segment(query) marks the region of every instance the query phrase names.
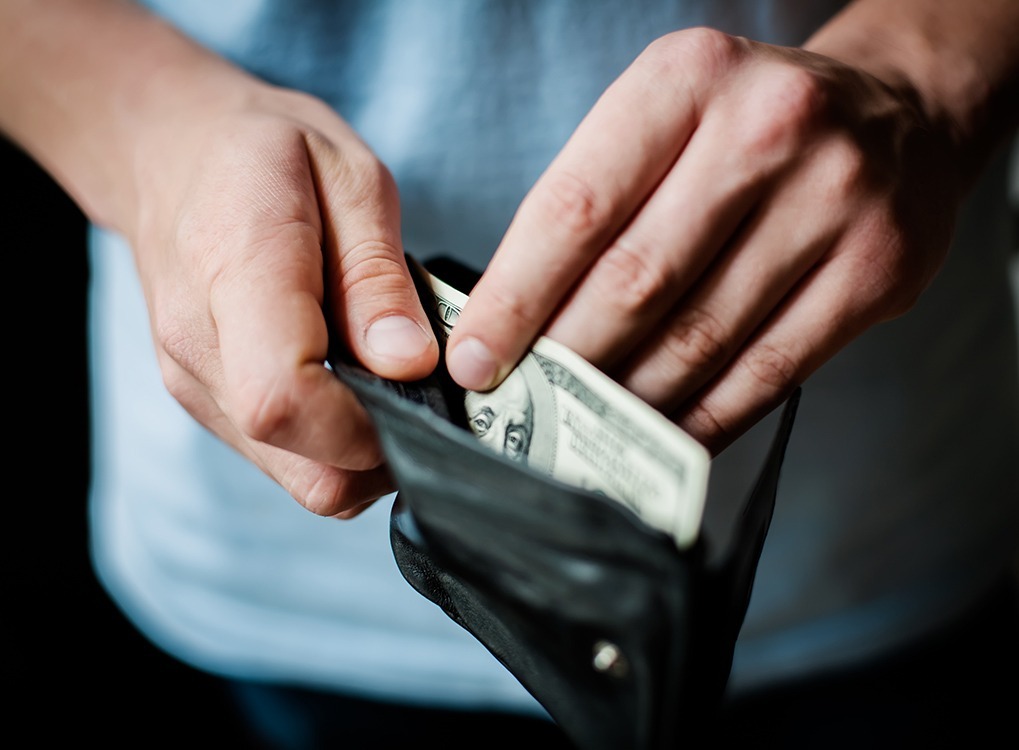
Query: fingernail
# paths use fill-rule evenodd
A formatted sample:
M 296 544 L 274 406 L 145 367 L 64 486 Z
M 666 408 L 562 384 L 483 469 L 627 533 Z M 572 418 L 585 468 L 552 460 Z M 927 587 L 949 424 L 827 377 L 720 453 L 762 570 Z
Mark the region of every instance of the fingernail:
M 474 338 L 464 338 L 448 353 L 447 364 L 450 373 L 461 386 L 469 390 L 485 390 L 491 386 L 497 373 L 497 365 L 491 351 L 480 341 Z
M 373 354 L 386 359 L 409 360 L 417 358 L 425 352 L 432 342 L 427 333 L 411 319 L 398 315 L 391 315 L 377 320 L 369 327 L 365 335 L 366 345 Z

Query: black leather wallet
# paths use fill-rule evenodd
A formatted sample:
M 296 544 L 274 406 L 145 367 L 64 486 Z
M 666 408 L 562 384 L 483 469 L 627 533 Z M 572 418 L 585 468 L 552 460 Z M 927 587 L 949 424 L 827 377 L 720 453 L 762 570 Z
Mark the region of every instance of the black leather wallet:
M 775 501 L 780 470 L 799 398 L 799 390 L 787 401 L 773 443 L 725 553 L 708 561 L 704 539 L 680 551 L 671 537 L 648 526 L 628 509 L 603 497 L 550 479 L 481 445 L 464 424 L 463 393 L 440 367 L 424 382 L 405 384 L 389 383 L 336 356 L 331 366 L 370 411 L 399 492 L 391 512 L 391 543 L 398 566 L 408 583 L 474 636 L 522 683 L 580 749 L 587 750 L 644 750 L 680 747 L 703 723 L 722 698 Z M 472 287 L 472 272 L 441 259 L 425 264 L 436 275 L 464 290 Z M 432 296 L 419 286 L 424 302 Z

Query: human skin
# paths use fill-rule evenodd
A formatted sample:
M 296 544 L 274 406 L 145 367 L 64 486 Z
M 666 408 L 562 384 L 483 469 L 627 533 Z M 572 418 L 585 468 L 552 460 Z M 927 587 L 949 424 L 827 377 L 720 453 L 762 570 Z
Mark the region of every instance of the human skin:
M 1016 120 L 1019 2 L 995 0 L 968 3 L 859 0 L 799 50 L 773 47 L 699 28 L 666 35 L 644 52 L 607 92 L 526 198 L 450 339 L 449 368 L 462 385 L 482 391 L 501 381 L 535 336 L 543 330 L 610 372 L 717 453 L 845 344 L 875 322 L 905 312 L 942 264 L 954 215 L 969 183 Z M 415 380 L 433 370 L 439 354 L 407 271 L 400 242 L 399 201 L 391 175 L 351 128 L 320 100 L 256 80 L 125 0 L 0 0 L 0 130 L 53 175 L 93 222 L 122 234 L 131 245 L 147 302 L 156 352 L 167 388 L 194 418 L 250 459 L 313 513 L 348 518 L 392 487 L 368 416 L 324 364 L 331 329 L 362 364 L 384 377 Z
M 309 510 L 322 515 L 350 515 L 392 487 L 369 418 L 350 391 L 324 366 L 331 327 L 360 361 L 378 374 L 395 379 L 423 378 L 437 364 L 438 348 L 407 271 L 400 243 L 398 195 L 391 175 L 351 129 L 327 105 L 305 94 L 271 87 L 207 51 L 131 3 L 117 0 L 0 1 L 0 129 L 51 173 L 96 224 L 120 232 L 131 244 L 147 302 L 156 351 L 167 388 L 192 416 L 263 469 Z
M 556 339 L 599 366 L 717 453 L 788 396 L 809 375 L 868 327 L 907 312 L 943 265 L 960 203 L 974 177 L 1019 119 L 1019 4 L 1011 0 L 972 2 L 859 0 L 814 35 L 801 50 L 771 46 L 705 29 L 680 31 L 657 40 L 608 89 L 524 200 L 449 339 L 447 367 L 460 386 L 481 391 L 500 381 L 540 332 Z

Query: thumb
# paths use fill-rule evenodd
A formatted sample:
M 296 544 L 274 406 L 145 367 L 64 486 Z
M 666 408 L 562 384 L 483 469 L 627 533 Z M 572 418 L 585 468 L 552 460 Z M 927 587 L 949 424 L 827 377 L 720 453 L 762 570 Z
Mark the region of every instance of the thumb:
M 331 315 L 335 331 L 342 336 L 349 352 L 367 369 L 385 378 L 400 380 L 418 379 L 430 374 L 438 362 L 438 345 L 408 269 L 400 238 L 399 203 L 395 183 L 383 165 L 375 161 L 360 173 L 335 182 L 325 188 L 323 217 L 327 314 Z

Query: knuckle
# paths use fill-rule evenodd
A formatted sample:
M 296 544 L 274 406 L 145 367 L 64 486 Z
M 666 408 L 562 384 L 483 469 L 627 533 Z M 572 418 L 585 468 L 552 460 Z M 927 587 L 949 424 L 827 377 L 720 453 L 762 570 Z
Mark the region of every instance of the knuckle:
M 309 129 L 303 133 L 307 149 L 313 154 L 321 157 L 337 171 L 321 175 L 339 183 L 345 195 L 374 200 L 380 191 L 395 190 L 395 180 L 388 168 L 366 147 L 346 147 L 339 151 L 332 137 L 314 129 Z
M 289 432 L 294 423 L 296 400 L 294 378 L 279 375 L 274 381 L 251 382 L 239 389 L 234 406 L 234 420 L 243 434 L 255 441 L 277 445 Z
M 692 54 L 696 54 L 699 58 L 710 61 L 717 65 L 727 67 L 742 56 L 745 51 L 744 39 L 713 28 L 700 26 L 692 28 L 683 33 L 682 39 L 685 46 Z
M 828 101 L 827 90 L 822 78 L 808 68 L 800 65 L 785 65 L 779 67 L 775 74 L 776 96 L 780 109 L 792 123 L 811 123 L 826 110 Z
M 692 72 L 699 72 L 708 77 L 712 77 L 728 69 L 739 59 L 743 52 L 744 46 L 739 38 L 710 27 L 694 27 L 671 33 L 657 39 L 649 44 L 641 58 L 644 64 L 649 64 L 661 72 L 682 70 L 688 75 Z
M 826 92 L 818 77 L 807 69 L 798 66 L 784 65 L 775 68 L 764 89 L 758 91 L 757 96 L 767 99 L 767 116 L 745 121 L 745 146 L 749 153 L 759 155 L 776 155 L 780 158 L 790 158 L 801 148 L 803 143 L 817 127 L 826 108 Z
M 690 309 L 681 314 L 667 332 L 662 341 L 663 355 L 668 358 L 673 369 L 683 369 L 693 372 L 700 372 L 713 369 L 721 363 L 729 348 L 725 342 L 724 330 L 719 321 L 704 310 Z
M 270 373 L 251 375 L 244 379 L 235 378 L 235 385 L 231 388 L 230 411 L 232 419 L 245 436 L 253 440 L 280 447 L 288 445 L 302 430 L 307 428 L 308 404 L 314 403 L 321 381 L 321 366 L 314 363 L 305 363 L 294 367 L 281 367 Z
M 881 228 L 874 230 L 875 239 L 868 243 L 868 249 L 857 257 L 851 275 L 858 279 L 857 292 L 858 304 L 866 310 L 875 310 L 877 320 L 895 318 L 907 313 L 915 306 L 934 273 L 934 269 L 923 270 L 912 255 L 906 251 L 901 229 L 890 219 L 886 221 L 874 221 Z
M 577 175 L 563 171 L 557 171 L 542 182 L 536 205 L 542 208 L 545 218 L 552 226 L 561 228 L 567 235 L 586 238 L 606 225 L 612 213 L 607 202 L 603 202 L 587 182 Z
M 281 483 L 298 502 L 314 514 L 327 517 L 335 515 L 347 509 L 348 505 L 345 496 L 345 484 L 343 475 L 330 467 L 316 465 L 313 471 L 293 472 L 284 476 Z
M 732 442 L 733 437 L 721 418 L 704 402 L 700 402 L 689 407 L 684 414 L 683 423 L 684 430 L 690 434 L 699 442 L 706 447 L 714 454 L 718 452 L 720 448 Z
M 740 358 L 740 363 L 755 382 L 769 391 L 775 393 L 783 393 L 797 380 L 798 368 L 796 361 L 790 356 L 778 348 L 764 343 L 760 342 L 749 347 Z
M 363 287 L 368 286 L 372 296 L 384 295 L 391 292 L 399 292 L 407 285 L 406 273 L 401 260 L 401 252 L 392 244 L 379 240 L 365 240 L 348 249 L 344 250 L 336 271 L 337 275 L 336 284 L 344 296 L 352 294 L 357 295 Z
M 868 164 L 868 159 L 858 144 L 847 138 L 839 138 L 828 144 L 826 148 L 823 177 L 827 192 L 833 199 L 858 194 L 875 176 Z
M 543 321 L 533 300 L 526 296 L 515 293 L 514 291 L 502 286 L 491 284 L 486 287 L 485 307 L 497 311 L 499 316 L 509 319 L 509 329 L 536 330 Z
M 629 233 L 616 241 L 599 260 L 604 272 L 598 275 L 603 279 L 604 293 L 625 312 L 636 315 L 645 313 L 667 294 L 676 282 L 667 265 L 655 261 L 650 243 Z
M 378 499 L 389 490 L 386 474 L 370 470 L 345 470 L 330 466 L 316 463 L 309 465 L 305 462 L 295 462 L 283 472 L 280 483 L 299 503 L 314 514 L 326 517 L 340 516 L 354 511 L 366 501 Z M 369 468 L 373 469 L 381 464 L 380 459 Z

